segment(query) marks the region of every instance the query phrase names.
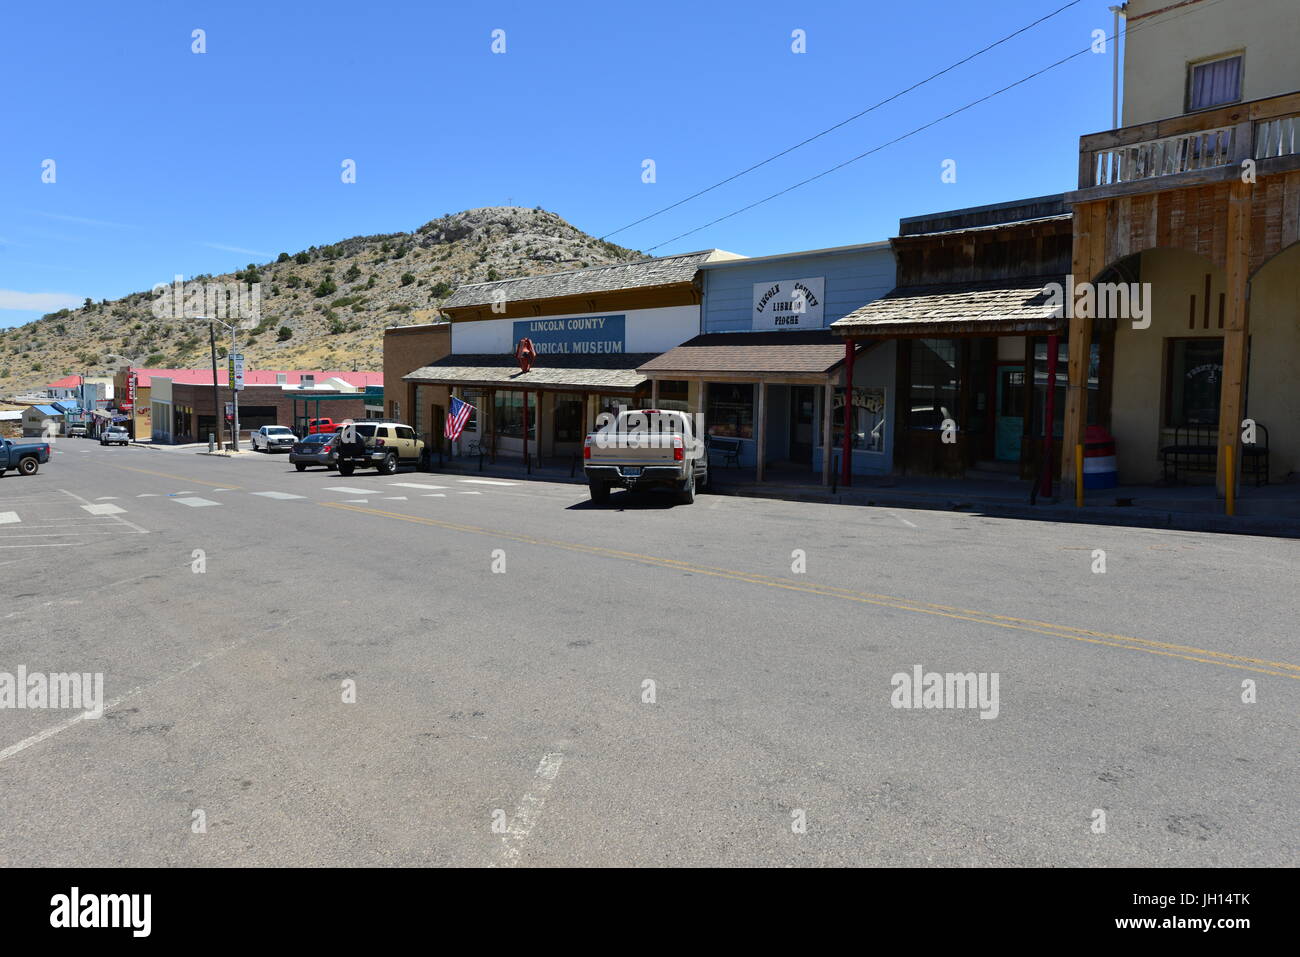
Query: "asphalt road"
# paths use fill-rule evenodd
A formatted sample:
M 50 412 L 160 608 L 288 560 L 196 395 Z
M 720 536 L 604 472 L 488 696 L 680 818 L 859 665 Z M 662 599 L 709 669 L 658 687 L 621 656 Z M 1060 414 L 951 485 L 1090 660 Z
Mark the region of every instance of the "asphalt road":
M 1296 646 L 1298 550 L 1295 541 L 992 519 L 967 514 L 797 503 L 703 495 L 690 507 L 617 492 L 607 507 L 589 506 L 583 487 L 409 472 L 390 477 L 293 471 L 283 457 L 220 458 L 64 440 L 37 477 L 0 477 L 0 673 L 103 673 L 106 713 L 0 707 L 0 865 L 127 865 L 1298 865 L 1300 653 Z M 899 708 L 894 675 L 927 672 L 997 675 L 996 718 L 991 707 Z

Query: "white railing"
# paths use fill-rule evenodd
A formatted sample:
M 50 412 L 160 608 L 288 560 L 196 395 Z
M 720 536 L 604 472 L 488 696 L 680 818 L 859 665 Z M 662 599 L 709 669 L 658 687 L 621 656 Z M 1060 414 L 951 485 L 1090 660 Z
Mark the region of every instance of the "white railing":
M 1261 121 L 1255 124 L 1254 158 L 1258 160 L 1300 153 L 1300 117 L 1290 116 Z
M 1115 148 L 1099 150 L 1094 154 L 1092 186 L 1103 186 L 1222 166 L 1234 161 L 1234 142 L 1236 131 L 1234 125 L 1192 132 Z M 1296 133 L 1293 127 L 1289 134 L 1295 139 Z

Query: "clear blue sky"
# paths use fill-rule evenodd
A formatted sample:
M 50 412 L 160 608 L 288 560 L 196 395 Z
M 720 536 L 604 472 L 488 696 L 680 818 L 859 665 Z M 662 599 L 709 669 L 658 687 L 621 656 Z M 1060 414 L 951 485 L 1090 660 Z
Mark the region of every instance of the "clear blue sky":
M 181 274 L 215 273 L 355 235 L 408 230 L 449 211 L 505 203 L 543 207 L 600 236 L 824 129 L 1068 2 L 1064 0 L 853 2 L 550 2 L 462 4 L 435 0 L 161 2 L 11 3 L 0 31 L 0 326 L 23 322 L 83 298 L 114 298 Z M 879 240 L 895 234 L 899 217 L 1057 192 L 1075 185 L 1078 135 L 1110 127 L 1110 54 L 1086 56 L 781 198 L 656 250 L 656 254 L 717 246 L 750 256 Z M 689 204 L 610 238 L 644 250 L 856 155 L 1089 45 L 1091 30 L 1112 28 L 1107 0 L 1084 2 L 919 90 Z M 491 32 L 506 30 L 506 54 L 491 53 Z M 807 53 L 790 52 L 794 29 L 806 30 Z M 357 183 L 339 181 L 345 158 L 357 163 Z M 207 53 L 190 52 L 195 28 L 206 30 Z M 941 183 L 943 160 L 957 162 L 957 183 Z M 40 182 L 45 159 L 56 160 L 56 183 Z M 657 183 L 641 182 L 645 158 L 656 162 Z

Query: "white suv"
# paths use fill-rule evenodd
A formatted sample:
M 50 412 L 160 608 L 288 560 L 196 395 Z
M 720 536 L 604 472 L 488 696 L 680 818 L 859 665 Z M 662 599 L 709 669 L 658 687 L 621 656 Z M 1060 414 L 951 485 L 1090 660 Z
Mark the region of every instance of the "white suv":
M 298 437 L 288 428 L 283 426 L 264 426 L 250 434 L 253 449 L 270 452 L 279 451 L 290 452 Z

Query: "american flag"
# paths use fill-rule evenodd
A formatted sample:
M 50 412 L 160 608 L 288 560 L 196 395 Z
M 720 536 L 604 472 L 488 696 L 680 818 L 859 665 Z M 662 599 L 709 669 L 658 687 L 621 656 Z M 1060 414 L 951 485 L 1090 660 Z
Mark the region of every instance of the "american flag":
M 453 396 L 451 400 L 450 408 L 446 418 L 446 424 L 445 431 L 447 439 L 453 441 L 459 438 L 471 414 L 474 410 L 473 406 Z

